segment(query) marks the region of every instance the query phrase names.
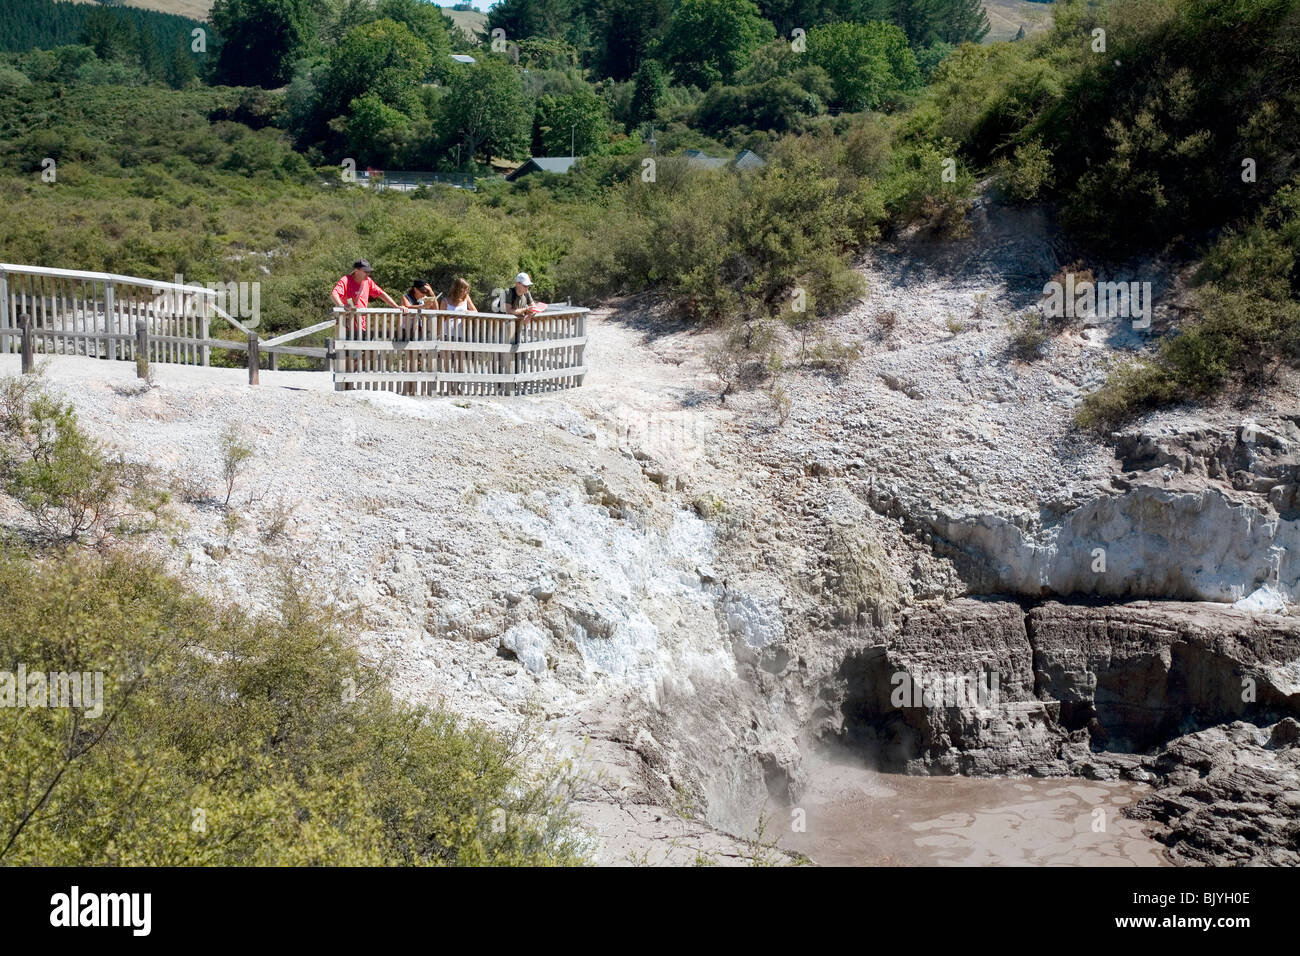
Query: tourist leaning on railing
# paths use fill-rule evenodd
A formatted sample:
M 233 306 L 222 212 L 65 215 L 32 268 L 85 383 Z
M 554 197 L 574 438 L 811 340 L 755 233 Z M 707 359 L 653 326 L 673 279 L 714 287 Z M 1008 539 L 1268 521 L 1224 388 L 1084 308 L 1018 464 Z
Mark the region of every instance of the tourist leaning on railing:
M 445 311 L 455 312 L 476 312 L 477 309 L 470 295 L 470 287 L 468 281 L 458 276 L 453 281 L 447 295 L 443 298 L 442 307 Z M 459 331 L 462 324 L 458 318 L 454 323 L 455 330 Z
M 478 312 L 470 294 L 470 285 L 463 277 L 457 277 L 453 280 L 447 295 L 442 299 L 441 308 L 446 311 L 455 313 Z M 463 339 L 464 323 L 461 318 L 444 318 L 447 339 L 458 341 Z M 464 353 L 456 352 L 454 356 L 450 354 L 446 356 L 442 367 L 447 371 L 464 371 Z
M 506 292 L 503 298 L 504 311 L 510 312 L 526 323 L 531 317 L 531 310 L 535 302 L 531 291 L 532 281 L 528 273 L 521 272 L 516 276 L 514 286 Z
M 436 308 L 437 300 L 430 282 L 426 279 L 419 279 L 414 282 L 412 286 L 403 296 L 403 303 L 411 308 L 430 307 Z
M 400 308 L 403 312 L 408 311 L 408 307 L 395 301 L 371 279 L 372 268 L 366 259 L 360 259 L 354 262 L 352 271 L 339 279 L 332 291 L 332 300 L 336 306 L 345 307 L 351 310 L 366 308 L 372 295 L 385 301 L 394 308 Z M 366 320 L 363 314 L 358 317 L 358 330 L 366 330 Z

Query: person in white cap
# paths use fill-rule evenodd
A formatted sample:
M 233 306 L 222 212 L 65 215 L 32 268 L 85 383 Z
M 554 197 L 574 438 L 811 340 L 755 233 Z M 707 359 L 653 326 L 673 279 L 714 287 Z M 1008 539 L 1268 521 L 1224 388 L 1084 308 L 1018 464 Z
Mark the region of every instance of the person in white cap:
M 530 318 L 529 311 L 535 302 L 534 298 L 531 292 L 532 280 L 528 273 L 520 272 L 515 278 L 514 286 L 505 294 L 504 301 L 505 311 L 515 315 L 525 321 Z

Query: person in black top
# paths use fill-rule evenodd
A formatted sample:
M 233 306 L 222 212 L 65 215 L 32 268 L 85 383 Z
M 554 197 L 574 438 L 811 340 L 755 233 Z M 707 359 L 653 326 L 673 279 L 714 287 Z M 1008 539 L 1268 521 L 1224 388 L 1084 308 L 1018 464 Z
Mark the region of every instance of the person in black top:
M 418 307 L 424 304 L 426 299 L 436 301 L 433 289 L 428 279 L 419 279 L 414 282 L 412 286 L 403 296 L 403 303 L 410 307 Z
M 403 305 L 415 310 L 438 309 L 438 300 L 428 279 L 417 279 L 403 296 Z M 403 339 L 407 341 L 419 340 L 426 337 L 434 321 L 434 317 L 421 315 L 417 313 L 404 318 L 401 334 Z M 413 352 L 405 357 L 404 370 L 412 372 L 419 371 L 419 357 Z M 417 394 L 419 387 L 418 383 L 407 382 L 404 389 L 407 395 Z M 399 366 L 403 364 L 399 359 Z

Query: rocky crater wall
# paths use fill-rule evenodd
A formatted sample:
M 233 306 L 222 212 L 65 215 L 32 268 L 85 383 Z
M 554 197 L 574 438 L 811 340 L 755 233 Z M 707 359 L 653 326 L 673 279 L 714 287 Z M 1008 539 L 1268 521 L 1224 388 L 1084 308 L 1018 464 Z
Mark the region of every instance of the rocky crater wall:
M 1256 615 L 1224 606 L 1170 602 L 1145 602 L 1100 606 L 1050 602 L 1028 609 L 1014 601 L 962 599 L 942 606 L 910 608 L 887 639 L 846 655 L 836 676 L 840 720 L 833 736 L 884 768 L 914 773 L 1126 775 L 1148 780 L 1139 760 L 1107 760 L 1106 755 L 1143 757 L 1177 737 L 1238 719 L 1264 725 L 1300 713 L 1300 622 L 1276 615 Z M 928 702 L 914 696 L 909 707 L 897 705 L 901 674 L 914 687 L 931 686 L 937 675 L 997 674 L 997 695 L 981 703 Z
M 976 590 L 1035 598 L 1047 596 L 1095 596 L 1121 600 L 1148 599 L 1236 602 L 1265 587 L 1287 601 L 1300 600 L 1300 523 L 1232 498 L 1218 487 L 1186 492 L 1141 485 L 1119 494 L 1100 496 L 1062 514 L 1045 512 L 1036 519 L 990 515 L 934 514 L 925 519 L 933 534 L 964 554 L 966 570 Z

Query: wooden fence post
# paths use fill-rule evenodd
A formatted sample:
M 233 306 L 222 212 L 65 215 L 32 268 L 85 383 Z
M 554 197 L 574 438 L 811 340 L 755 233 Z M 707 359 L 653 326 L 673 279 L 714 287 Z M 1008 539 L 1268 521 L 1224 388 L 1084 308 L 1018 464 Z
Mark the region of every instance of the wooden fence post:
M 258 336 L 256 332 L 248 332 L 248 369 L 250 386 L 259 385 L 260 352 Z
M 8 354 L 9 350 L 10 334 L 14 325 L 15 316 L 11 315 L 9 303 L 8 276 L 6 272 L 0 271 L 0 354 Z
M 21 370 L 23 374 L 32 374 L 34 370 L 34 331 L 31 316 L 25 313 L 19 318 L 22 332 L 21 345 Z
M 588 313 L 585 311 L 578 315 L 578 335 L 584 341 L 576 348 L 576 360 L 579 367 L 585 366 L 585 342 L 587 334 L 587 325 Z M 575 376 L 575 386 L 580 387 L 584 384 L 585 377 L 585 373 Z
M 141 379 L 147 379 L 149 374 L 149 353 L 147 320 L 139 319 L 136 324 L 135 333 L 135 356 L 137 377 Z
M 125 331 L 122 327 L 122 322 L 116 311 L 115 288 L 113 282 L 105 282 L 104 287 L 105 332 L 121 334 Z M 112 360 L 123 359 L 127 358 L 127 342 L 111 338 L 106 341 L 108 359 Z
M 201 328 L 201 336 L 204 342 L 200 349 L 201 363 L 204 366 L 210 366 L 211 347 L 206 343 L 211 339 L 210 316 L 208 308 L 208 304 L 205 299 L 201 306 L 200 312 Z

